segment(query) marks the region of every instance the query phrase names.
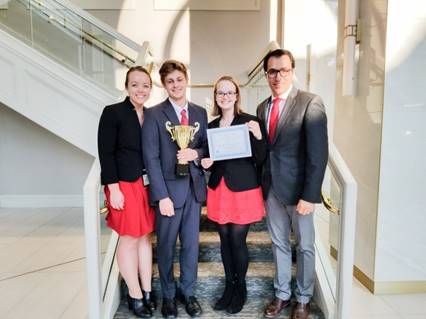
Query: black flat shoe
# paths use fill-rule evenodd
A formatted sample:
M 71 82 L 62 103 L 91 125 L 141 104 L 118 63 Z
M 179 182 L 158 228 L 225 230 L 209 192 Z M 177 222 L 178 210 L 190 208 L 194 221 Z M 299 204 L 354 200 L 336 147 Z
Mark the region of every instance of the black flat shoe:
M 161 311 L 163 318 L 176 318 L 177 316 L 177 308 L 176 301 L 175 299 L 163 298 Z
M 245 303 L 246 303 L 247 297 L 247 293 L 246 284 L 245 280 L 241 280 L 236 282 L 233 295 L 231 301 L 229 305 L 226 309 L 226 312 L 230 314 L 234 314 L 238 313 L 242 310 Z
M 213 308 L 215 310 L 222 311 L 220 310 L 225 310 L 230 304 L 233 296 L 234 288 L 234 282 L 232 281 L 226 281 L 226 283 L 224 291 L 222 296 L 215 304 Z
M 157 299 L 155 294 L 152 290 L 151 292 L 142 291 L 143 295 L 143 300 L 146 306 L 148 306 L 151 310 L 153 313 L 157 308 Z
M 144 302 L 142 298 L 138 299 L 139 298 L 133 298 L 129 295 L 127 295 L 128 306 L 130 311 L 131 311 L 137 316 L 141 318 L 150 318 L 154 315 L 153 314 L 151 310 Z

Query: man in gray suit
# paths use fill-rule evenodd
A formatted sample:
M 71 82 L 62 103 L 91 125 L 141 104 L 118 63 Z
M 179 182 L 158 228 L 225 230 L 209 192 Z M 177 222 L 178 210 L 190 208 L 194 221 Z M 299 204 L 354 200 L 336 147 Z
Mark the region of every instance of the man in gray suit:
M 204 158 L 207 154 L 207 114 L 204 108 L 187 101 L 186 92 L 188 77 L 185 65 L 179 61 L 169 60 L 163 63 L 159 71 L 162 83 L 169 96 L 165 101 L 145 111 L 142 133 L 143 153 L 144 161 L 150 182 L 150 199 L 155 206 L 156 218 L 157 250 L 157 257 L 163 301 L 161 311 L 164 318 L 177 317 L 176 297 L 183 303 L 188 314 L 192 317 L 200 316 L 202 310 L 194 294 L 197 273 L 199 242 L 199 229 L 201 205 L 206 199 L 206 183 L 202 168 L 194 163 L 195 160 Z M 201 126 L 186 149 L 179 150 L 166 128 L 166 121 L 174 125 L 192 125 L 197 123 Z M 180 241 L 180 288 L 177 292 L 173 274 L 173 259 L 176 242 L 178 234 Z M 176 167 L 177 159 L 189 161 L 189 171 L 187 176 L 176 176 Z
M 313 294 L 315 275 L 315 260 L 313 215 L 315 204 L 320 202 L 320 191 L 326 167 L 328 156 L 327 122 L 324 105 L 319 96 L 294 88 L 293 83 L 295 61 L 290 51 L 278 49 L 268 53 L 264 60 L 264 70 L 272 95 L 260 104 L 257 109 L 257 115 L 265 123 L 269 144 L 268 157 L 262 171 L 262 185 L 264 194 L 268 228 L 271 236 L 276 273 L 274 281 L 275 297 L 265 309 L 264 316 L 268 318 L 274 318 L 286 307 L 290 305 L 291 289 L 291 275 L 292 256 L 289 236 L 292 229 L 296 240 L 297 264 L 295 297 L 297 302 L 292 312 L 291 319 L 307 319 L 309 314 L 309 302 Z

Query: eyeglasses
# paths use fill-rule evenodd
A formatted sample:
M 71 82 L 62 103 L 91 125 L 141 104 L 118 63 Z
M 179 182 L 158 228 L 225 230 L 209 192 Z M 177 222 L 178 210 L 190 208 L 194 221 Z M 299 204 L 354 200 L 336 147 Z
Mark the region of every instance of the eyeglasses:
M 234 92 L 221 92 L 219 91 L 215 93 L 217 97 L 222 98 L 226 96 L 230 96 L 231 97 L 235 96 L 238 93 Z
M 292 70 L 293 69 L 287 69 L 283 68 L 279 70 L 275 69 L 272 68 L 265 72 L 265 74 L 268 78 L 272 79 L 277 77 L 278 73 L 283 77 L 287 76 Z

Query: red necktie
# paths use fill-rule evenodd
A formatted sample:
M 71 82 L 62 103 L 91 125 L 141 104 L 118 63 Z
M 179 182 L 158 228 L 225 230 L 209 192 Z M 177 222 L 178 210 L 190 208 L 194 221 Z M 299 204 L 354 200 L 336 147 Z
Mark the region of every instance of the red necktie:
M 189 125 L 188 119 L 186 114 L 186 110 L 184 108 L 181 112 L 181 122 L 180 120 L 181 125 L 187 126 L 188 125 Z
M 273 104 L 271 109 L 269 123 L 269 131 L 268 135 L 269 141 L 271 144 L 275 135 L 277 125 L 279 117 L 279 106 L 282 99 L 278 97 L 273 100 Z

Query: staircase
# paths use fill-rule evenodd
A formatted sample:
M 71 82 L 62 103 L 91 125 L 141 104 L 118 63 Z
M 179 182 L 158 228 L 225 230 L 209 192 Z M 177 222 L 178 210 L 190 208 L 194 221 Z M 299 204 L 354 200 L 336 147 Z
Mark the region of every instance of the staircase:
M 104 106 L 118 101 L 122 96 L 124 74 L 137 57 L 142 48 L 78 8 L 70 7 L 68 1 L 45 0 L 41 3 L 37 0 L 8 0 L 0 9 L 0 102 L 89 154 L 93 156 L 97 156 L 96 140 L 97 126 L 101 112 Z
M 202 307 L 203 311 L 201 318 L 263 318 L 263 309 L 273 296 L 273 286 L 274 268 L 270 237 L 267 231 L 265 220 L 251 225 L 247 240 L 249 251 L 249 267 L 247 275 L 247 281 L 248 299 L 243 309 L 240 313 L 233 315 L 213 310 L 214 303 L 222 294 L 224 286 L 224 273 L 220 253 L 220 241 L 213 222 L 208 220 L 204 210 L 201 217 L 200 234 L 200 244 L 197 287 L 196 295 Z M 127 289 L 122 281 L 122 301 L 113 319 L 138 318 L 129 312 L 126 299 Z M 324 315 L 316 304 L 312 301 L 310 319 L 324 319 Z M 159 296 L 161 292 L 156 263 L 154 269 L 153 289 Z M 189 318 L 182 304 L 178 303 L 178 318 Z M 175 279 L 179 274 L 178 265 L 179 247 L 177 247 L 175 255 Z M 291 307 L 287 307 L 278 318 L 289 318 Z M 153 318 L 161 318 L 161 300 Z M 155 261 L 155 243 L 154 245 L 154 263 Z

